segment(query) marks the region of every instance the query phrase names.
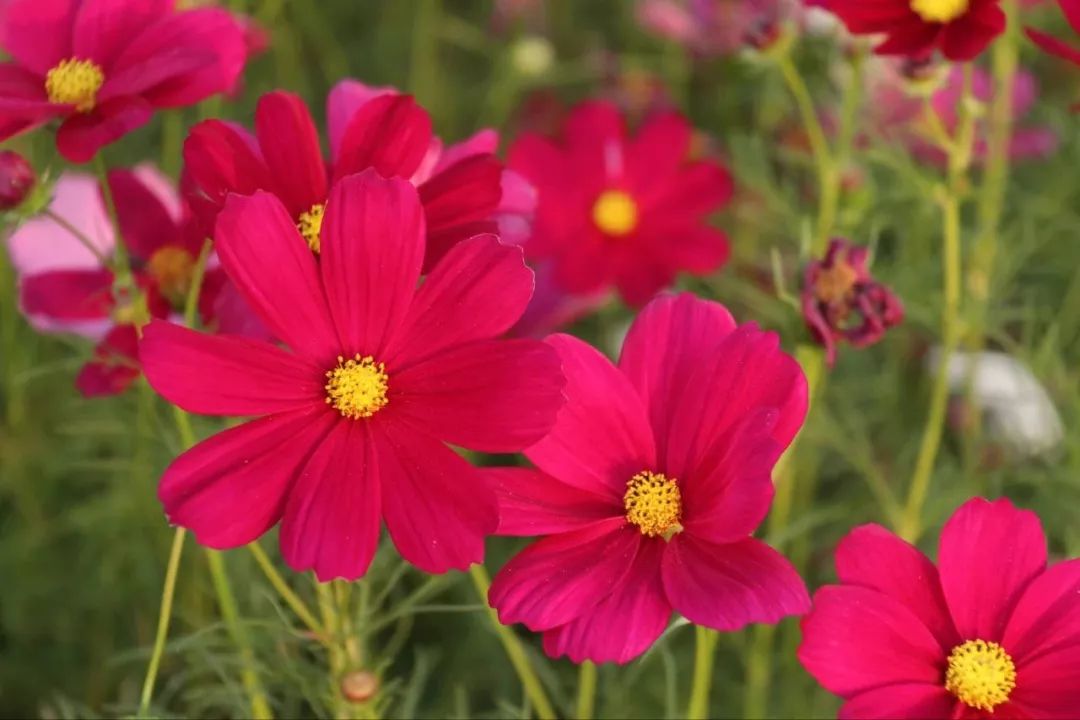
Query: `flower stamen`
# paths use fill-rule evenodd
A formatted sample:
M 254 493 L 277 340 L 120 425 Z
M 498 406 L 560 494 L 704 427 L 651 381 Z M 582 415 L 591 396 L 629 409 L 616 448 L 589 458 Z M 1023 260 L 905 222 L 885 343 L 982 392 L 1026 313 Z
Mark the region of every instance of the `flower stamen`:
M 592 219 L 597 228 L 602 232 L 610 236 L 621 237 L 630 234 L 638 226 L 638 206 L 634 199 L 626 192 L 619 190 L 606 190 L 599 195 L 592 208 Z
M 680 523 L 681 517 L 681 493 L 676 481 L 668 478 L 663 474 L 644 471 L 635 475 L 628 481 L 624 501 L 627 521 L 638 526 L 642 534 L 651 537 L 662 536 L 666 540 L 683 529 Z
M 948 23 L 964 15 L 969 10 L 970 0 L 911 0 L 910 8 L 923 20 L 929 23 Z
M 69 58 L 62 61 L 46 73 L 45 88 L 49 102 L 56 104 L 73 105 L 79 113 L 88 113 L 97 105 L 97 94 L 104 82 L 104 73 L 101 67 L 90 60 Z
M 147 263 L 147 270 L 154 279 L 163 295 L 173 301 L 183 299 L 189 290 L 194 274 L 196 261 L 190 252 L 182 248 L 174 246 L 167 246 L 159 249 L 153 253 Z
M 1012 659 L 999 643 L 980 640 L 969 640 L 953 648 L 948 660 L 945 683 L 945 688 L 970 708 L 991 712 L 998 706 L 1006 702 L 1016 685 L 1016 668 Z
M 370 417 L 387 405 L 388 377 L 383 363 L 374 361 L 373 357 L 357 354 L 349 360 L 339 355 L 337 366 L 325 374 L 328 379 L 325 389 L 327 394 L 326 403 L 332 405 L 343 417 L 354 419 Z
M 297 228 L 300 233 L 307 243 L 309 247 L 314 253 L 319 254 L 321 250 L 321 244 L 320 237 L 325 208 L 324 204 L 316 203 L 310 209 L 300 214 L 297 223 Z

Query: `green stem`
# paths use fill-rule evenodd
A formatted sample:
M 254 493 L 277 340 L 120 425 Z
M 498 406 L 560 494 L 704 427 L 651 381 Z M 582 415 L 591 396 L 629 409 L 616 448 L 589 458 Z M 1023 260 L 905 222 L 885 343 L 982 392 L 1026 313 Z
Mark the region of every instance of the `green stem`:
M 265 552 L 256 541 L 247 546 L 263 573 L 279 595 L 296 615 L 302 621 L 321 643 L 328 643 L 326 630 L 303 601 L 291 588 L 275 567 Z
M 47 208 L 40 213 L 54 222 L 71 235 L 86 249 L 90 252 L 101 265 L 106 268 L 110 266 L 111 262 L 105 255 L 85 234 L 75 227 L 68 221 L 50 208 Z
M 437 32 L 442 12 L 440 0 L 418 0 L 415 6 L 411 44 L 410 71 L 410 90 L 429 111 L 435 114 L 438 106 L 439 74 L 438 61 L 439 37 Z
M 948 181 L 944 188 L 939 188 L 939 199 L 943 212 L 943 305 L 941 325 L 942 338 L 940 356 L 931 393 L 930 405 L 899 531 L 900 536 L 913 543 L 918 539 L 922 528 L 922 512 L 928 493 L 932 474 L 940 447 L 947 410 L 949 391 L 948 365 L 960 342 L 960 318 L 962 265 L 961 254 L 961 205 L 967 171 L 970 164 L 974 135 L 974 117 L 969 106 L 972 97 L 973 69 L 969 63 L 964 69 L 964 85 L 960 108 L 960 122 L 956 137 L 949 148 Z
M 744 718 L 749 719 L 766 717 L 772 675 L 773 643 L 776 632 L 776 625 L 760 625 L 754 628 L 751 647 L 749 652 L 744 690 Z M 794 508 L 798 467 L 794 460 L 798 451 L 799 441 L 798 437 L 780 459 L 774 470 L 776 492 L 769 518 L 768 535 L 773 536 L 788 525 Z M 808 396 L 812 405 L 824 383 L 824 353 L 820 347 L 800 344 L 795 354 L 807 378 Z
M 241 660 L 241 681 L 249 698 L 251 716 L 257 720 L 268 720 L 273 717 L 255 667 L 255 659 L 247 632 L 240 620 L 237 604 L 226 571 L 222 554 L 207 547 L 206 553 L 213 585 L 217 596 L 223 619 L 233 642 L 238 649 Z
M 715 631 L 699 626 L 695 626 L 695 655 L 691 693 L 687 709 L 687 720 L 704 720 L 708 717 L 709 701 L 713 672 L 713 664 L 718 635 Z
M 487 607 L 486 611 L 510 661 L 518 676 L 531 703 L 535 706 L 538 717 L 542 720 L 554 720 L 556 715 L 539 679 L 532 668 L 524 649 L 512 629 L 500 623 L 497 614 L 494 609 Z M 482 602 L 486 605 L 490 583 L 490 579 L 484 565 L 474 564 L 469 569 L 470 576 Z
M 132 290 L 134 286 L 130 263 L 130 259 L 122 233 L 114 197 L 108 179 L 108 169 L 103 150 L 98 152 L 94 157 L 93 164 L 105 204 L 108 217 L 115 234 L 116 240 L 114 250 L 114 293 L 120 295 Z
M 179 566 L 186 532 L 183 528 L 176 528 L 174 535 L 166 571 L 166 575 L 162 593 L 157 627 L 153 649 L 142 688 L 138 713 L 138 718 L 147 718 L 150 709 L 154 687 L 168 634 Z
M 785 52 L 778 56 L 776 61 L 782 76 L 794 98 L 809 141 L 816 168 L 820 188 L 818 218 L 812 251 L 817 255 L 822 254 L 827 245 L 835 223 L 839 199 L 840 183 L 840 172 L 831 151 L 808 88 L 789 52 Z
M 587 660 L 581 664 L 579 671 L 579 683 L 575 717 L 579 720 L 591 720 L 594 714 L 597 684 L 597 668 L 595 664 Z

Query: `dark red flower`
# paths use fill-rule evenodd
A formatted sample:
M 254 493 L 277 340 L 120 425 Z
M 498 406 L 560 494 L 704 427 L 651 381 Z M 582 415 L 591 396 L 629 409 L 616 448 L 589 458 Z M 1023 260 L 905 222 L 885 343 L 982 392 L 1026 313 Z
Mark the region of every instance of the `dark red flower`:
M 874 280 L 867 267 L 868 253 L 866 248 L 852 245 L 842 239 L 833 239 L 824 258 L 813 261 L 806 267 L 801 298 L 803 317 L 816 340 L 826 347 L 828 364 L 835 362 L 837 341 L 844 340 L 856 347 L 865 347 L 876 343 L 887 329 L 903 321 L 903 305 L 890 289 Z
M 975 58 L 1006 26 L 1006 17 L 999 5 L 1000 0 L 827 0 L 823 3 L 806 0 L 808 4 L 825 6 L 840 18 L 854 35 L 885 34 L 885 40 L 876 47 L 876 53 L 922 57 L 939 50 L 948 60 L 965 61 Z

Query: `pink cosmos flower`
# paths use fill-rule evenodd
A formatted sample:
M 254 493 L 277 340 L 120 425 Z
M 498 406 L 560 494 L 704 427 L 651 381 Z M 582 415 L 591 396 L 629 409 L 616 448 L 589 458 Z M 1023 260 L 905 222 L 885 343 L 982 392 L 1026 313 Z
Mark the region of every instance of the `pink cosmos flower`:
M 258 189 L 272 192 L 282 201 L 304 239 L 317 253 L 324 208 L 334 181 L 372 167 L 384 176 L 408 179 L 418 188 L 425 213 L 428 247 L 425 256 L 425 273 L 456 243 L 480 233 L 517 229 L 512 220 L 521 215 L 522 204 L 529 213 L 530 189 L 504 171 L 495 154 L 499 136 L 492 130 L 483 130 L 463 142 L 446 147 L 432 134 L 430 117 L 412 98 L 389 88 L 372 88 L 353 80 L 343 80 L 332 89 L 327 100 L 330 161 L 323 159 L 318 132 L 301 98 L 278 90 L 261 97 L 256 111 L 254 136 L 236 125 L 218 120 L 204 121 L 193 128 L 184 146 L 185 167 L 197 191 L 193 201 L 206 219 L 207 232 L 212 234 L 214 217 L 221 210 L 229 193 L 250 194 Z
M 521 623 L 542 634 L 545 651 L 552 657 L 567 655 L 574 661 L 626 662 L 643 653 L 665 629 L 673 609 L 692 622 L 720 630 L 735 630 L 751 622 L 773 622 L 808 609 L 809 597 L 793 566 L 771 547 L 749 536 L 765 517 L 774 494 L 770 471 L 800 427 L 807 409 L 807 383 L 796 361 L 778 349 L 778 338 L 751 325 L 737 326 L 724 306 L 685 294 L 657 298 L 643 310 L 628 333 L 617 367 L 586 343 L 566 335 L 553 335 L 545 341 L 559 353 L 567 377 L 566 402 L 550 435 L 524 452 L 538 469 L 506 468 L 486 471 L 500 496 L 500 535 L 545 536 L 508 562 L 495 578 L 488 598 L 504 624 Z
M 916 549 L 877 524 L 854 529 L 837 548 L 836 565 L 841 585 L 825 586 L 815 594 L 812 612 L 803 620 L 803 639 L 798 655 L 803 665 L 826 689 L 846 699 L 839 717 L 856 719 L 1016 718 L 1075 719 L 1080 700 L 1080 559 L 1048 565 L 1046 541 L 1038 517 L 1030 511 L 1018 510 L 1006 498 L 992 502 L 977 497 L 960 507 L 942 529 L 937 566 Z
M 673 40 L 702 55 L 725 55 L 734 53 L 747 44 L 757 44 L 762 36 L 771 34 L 784 14 L 782 0 L 637 0 L 636 11 L 638 22 L 644 29 L 658 36 Z
M 320 580 L 363 576 L 376 549 L 382 518 L 401 556 L 424 571 L 440 572 L 482 561 L 485 537 L 497 528 L 495 496 L 478 471 L 446 444 L 488 452 L 516 452 L 547 434 L 563 401 L 558 354 L 538 340 L 495 340 L 519 318 L 532 293 L 532 274 L 523 263 L 521 250 L 486 234 L 456 244 L 417 290 L 425 248 L 424 211 L 415 189 L 402 179 L 384 180 L 371 170 L 337 182 L 327 203 L 318 259 L 303 243 L 290 211 L 270 192 L 230 196 L 218 220 L 216 244 L 225 271 L 288 352 L 270 343 L 201 334 L 161 321 L 147 326 L 139 351 L 148 380 L 168 400 L 192 413 L 259 418 L 211 437 L 177 458 L 164 473 L 158 492 L 170 521 L 192 530 L 203 545 L 226 549 L 251 542 L 280 521 L 282 555 L 296 571 L 313 569 Z
M 43 332 L 75 333 L 99 342 L 92 361 L 85 366 L 75 382 L 85 396 L 111 395 L 123 391 L 139 374 L 135 351 L 136 344 L 135 311 L 129 302 L 118 301 L 113 292 L 114 273 L 71 232 L 74 228 L 104 258 L 111 258 L 116 240 L 98 183 L 92 176 L 69 172 L 58 179 L 50 209 L 62 222 L 43 215 L 21 225 L 8 241 L 12 261 L 20 279 L 20 305 L 32 326 Z M 141 166 L 135 169 L 110 171 L 109 182 L 137 285 L 146 293 L 147 308 L 154 317 L 164 317 L 183 308 L 203 242 L 202 234 L 167 179 L 150 166 Z M 216 312 L 217 298 L 226 282 L 220 269 L 212 267 L 206 271 L 200 302 L 202 321 L 228 332 L 239 332 L 244 321 L 239 314 L 234 322 Z
M 922 98 L 913 96 L 909 89 L 911 81 L 905 77 L 901 64 L 884 60 L 876 65 L 877 71 L 870 74 L 869 80 L 875 124 L 882 134 L 905 143 L 918 158 L 942 166 L 946 163 L 945 153 L 930 140 L 926 127 L 925 110 Z M 1014 84 L 1012 106 L 1014 124 L 1008 152 L 1014 160 L 1043 158 L 1051 154 L 1058 148 L 1058 136 L 1051 127 L 1022 125 L 1024 118 L 1033 108 L 1038 98 L 1038 81 L 1032 73 L 1019 69 Z M 931 104 L 949 133 L 954 133 L 959 123 L 959 108 L 963 95 L 963 69 L 957 66 L 949 71 L 941 88 L 932 95 Z M 972 93 L 981 103 L 990 104 L 994 97 L 994 82 L 990 73 L 979 67 L 974 67 Z M 988 151 L 988 119 L 980 118 L 977 123 L 973 153 L 976 164 L 985 161 Z
M 1041 49 L 1048 53 L 1066 60 L 1080 66 L 1080 47 L 1069 44 L 1053 36 L 1036 29 L 1028 27 L 1025 32 Z M 1080 0 L 1057 0 L 1057 1 L 1069 24 L 1076 33 L 1080 34 Z
M 838 342 L 845 341 L 858 348 L 868 347 L 880 341 L 887 329 L 902 322 L 904 315 L 903 305 L 890 289 L 873 278 L 867 265 L 869 257 L 866 247 L 853 245 L 842 239 L 832 239 L 824 258 L 812 261 L 806 266 L 801 299 L 803 317 L 814 338 L 826 348 L 827 361 L 830 366 L 835 362 Z
M 8 0 L 0 10 L 0 44 L 15 62 L 0 64 L 0 141 L 54 119 L 62 119 L 56 140 L 59 151 L 71 162 L 87 162 L 103 147 L 149 121 L 155 109 L 190 105 L 233 87 L 243 67 L 246 54 L 243 29 L 228 12 L 214 7 L 175 12 L 172 0 Z
M 570 293 L 589 294 L 615 287 L 629 304 L 642 305 L 660 290 L 670 285 L 681 270 L 703 275 L 718 269 L 728 257 L 728 241 L 722 232 L 706 224 L 707 217 L 722 207 L 732 195 L 731 178 L 717 162 L 689 159 L 692 129 L 686 119 L 673 112 L 651 117 L 632 138 L 617 108 L 606 102 L 587 102 L 574 109 L 566 122 L 559 142 L 534 134 L 524 134 L 511 147 L 509 166 L 538 188 L 538 203 L 533 235 L 525 246 L 529 259 L 554 261 L 556 281 Z

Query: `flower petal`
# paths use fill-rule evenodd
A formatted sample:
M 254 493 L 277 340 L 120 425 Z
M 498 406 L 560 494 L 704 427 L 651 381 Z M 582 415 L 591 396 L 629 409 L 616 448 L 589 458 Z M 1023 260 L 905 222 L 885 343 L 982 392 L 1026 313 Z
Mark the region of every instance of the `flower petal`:
M 118 75 L 129 69 L 152 69 L 173 58 L 186 57 L 183 70 L 178 66 L 176 73 L 138 91 L 155 107 L 177 107 L 193 104 L 215 94 L 231 90 L 236 84 L 247 58 L 247 49 L 242 26 L 230 12 L 218 7 L 203 7 L 165 15 L 127 43 L 115 62 L 114 72 Z
M 77 163 L 87 162 L 92 159 L 99 149 L 121 138 L 129 132 L 146 124 L 152 116 L 152 107 L 143 99 L 136 97 L 122 97 L 100 104 L 90 113 L 71 115 L 65 120 L 57 132 L 56 142 L 58 151 L 68 160 Z
M 1010 614 L 1028 584 L 1045 569 L 1047 557 L 1046 541 L 1039 518 L 1032 512 L 1016 509 L 1007 498 L 992 502 L 976 497 L 961 506 L 943 527 L 940 539 L 938 566 L 943 590 L 956 627 L 962 638 L 981 638 L 995 640 L 1002 636 Z
M 689 477 L 692 473 L 713 474 L 727 453 L 733 431 L 744 418 L 764 411 L 775 414 L 770 423 L 772 436 L 782 449 L 787 447 L 802 424 L 808 408 L 808 390 L 806 378 L 797 362 L 779 348 L 779 339 L 775 333 L 761 331 L 752 322 L 725 336 L 721 342 L 692 361 L 696 365 L 684 382 L 681 393 L 662 399 L 673 406 L 668 427 L 657 428 L 661 464 L 679 477 Z M 679 381 L 674 378 L 668 382 L 669 388 Z
M 387 355 L 387 362 L 402 367 L 436 356 L 447 348 L 477 340 L 485 340 L 497 337 L 508 331 L 524 312 L 533 290 L 533 272 L 525 265 L 520 248 L 502 244 L 497 237 L 486 235 L 472 238 L 456 245 L 427 277 L 415 296 Z
M 166 470 L 159 485 L 158 494 L 170 522 L 193 531 L 199 544 L 218 549 L 232 548 L 254 541 L 279 520 L 284 509 L 285 497 L 308 458 L 339 418 L 321 408 L 313 412 L 299 411 L 258 419 L 224 431 L 205 440 L 178 457 Z
M 84 365 L 77 376 L 75 383 L 76 387 L 83 396 L 90 398 L 116 395 L 127 389 L 140 375 L 137 332 L 134 325 L 119 325 L 112 328 L 104 337 L 95 348 L 93 359 Z
M 90 59 L 103 68 L 110 68 L 117 54 L 148 25 L 172 11 L 173 0 L 142 0 L 118 3 L 114 0 L 82 0 L 74 20 L 72 55 L 77 58 Z
M 335 185 L 325 213 L 322 229 L 321 271 L 330 310 L 346 353 L 371 354 L 384 362 L 387 344 L 405 316 L 416 290 L 423 258 L 424 223 L 421 206 L 415 189 L 405 180 L 381 178 L 373 169 L 346 178 Z
M 497 534 L 505 536 L 539 536 L 575 531 L 601 520 L 624 516 L 622 503 L 613 502 L 611 497 L 604 497 L 566 484 L 541 472 L 526 468 L 507 467 L 503 468 L 484 468 L 480 470 L 498 498 L 500 520 Z
M 327 171 L 322 155 L 318 133 L 307 107 L 299 96 L 281 91 L 274 91 L 261 96 L 258 102 L 255 119 L 257 138 L 268 168 L 274 191 L 294 218 L 311 209 L 313 205 L 325 203 L 327 194 Z
M 1029 584 L 1011 614 L 1001 641 L 1021 668 L 1029 662 L 1066 648 L 1080 652 L 1080 558 L 1054 564 Z
M 149 260 L 155 251 L 164 246 L 179 246 L 181 242 L 179 228 L 158 196 L 132 170 L 111 170 L 108 175 L 108 183 L 114 200 L 122 238 L 128 249 L 135 258 L 144 261 Z
M 403 558 L 426 573 L 442 573 L 452 569 L 462 570 L 483 559 L 485 538 L 496 530 L 498 522 L 497 506 L 493 491 L 485 483 L 478 471 L 463 458 L 426 433 L 395 422 L 388 418 L 379 417 L 371 426 L 379 465 L 383 515 L 392 540 Z
M 351 581 L 365 575 L 379 543 L 381 506 L 378 467 L 368 425 L 362 422 L 339 420 L 311 456 L 298 476 L 287 501 L 281 527 L 280 544 L 283 557 L 291 568 L 299 572 L 313 569 L 319 581 L 325 582 L 338 577 Z
M 411 96 L 388 94 L 372 99 L 355 112 L 342 135 L 339 153 L 335 160 L 333 175 L 335 181 L 343 177 L 372 167 L 383 177 L 410 178 L 419 166 L 427 152 L 431 141 L 431 120 L 427 113 L 417 105 Z
M 295 351 L 329 366 L 343 349 L 334 328 L 314 257 L 283 206 L 274 195 L 260 191 L 249 197 L 230 195 L 217 221 L 215 248 L 228 275 L 271 331 Z
M 533 631 L 549 630 L 585 615 L 612 592 L 630 571 L 643 536 L 621 517 L 595 523 L 585 528 L 544 538 L 534 543 L 510 560 L 494 578 L 489 594 L 489 603 L 498 613 L 500 622 L 507 625 L 520 622 Z
M 324 370 L 308 361 L 289 354 L 270 343 L 227 336 L 214 336 L 198 332 L 164 321 L 154 321 L 145 327 L 140 345 L 140 357 L 149 382 L 159 394 L 188 412 L 222 416 L 246 416 L 279 413 L 324 404 Z
M 71 231 L 47 217 L 37 217 L 26 221 L 15 229 L 7 242 L 12 262 L 19 275 L 33 274 L 48 270 L 81 268 L 98 269 L 101 263 Z M 49 209 L 79 231 L 105 256 L 111 254 L 114 244 L 113 232 L 96 179 L 91 176 L 75 172 L 61 174 L 54 188 L 54 196 Z
M 724 631 L 738 630 L 750 623 L 775 623 L 789 615 L 801 615 L 810 609 L 810 600 L 803 582 L 792 564 L 776 551 L 759 540 L 748 538 L 733 543 L 717 544 L 706 541 L 685 532 L 676 535 L 668 545 L 663 560 L 663 579 L 667 595 L 677 611 L 696 624 Z
M 487 452 L 517 452 L 540 440 L 550 431 L 564 402 L 562 390 L 565 383 L 558 354 L 545 344 L 533 339 L 479 341 L 443 351 L 437 356 L 399 372 L 391 371 L 389 403 L 412 424 L 439 439 L 461 447 Z
M 884 686 L 905 683 L 921 683 L 941 685 L 946 665 L 946 655 L 928 629 L 909 609 L 892 597 L 867 588 L 848 586 L 826 586 L 815 593 L 812 611 L 802 620 L 802 642 L 798 650 L 798 659 L 807 671 L 828 691 L 846 697 Z
M 113 274 L 105 269 L 87 270 L 56 270 L 23 277 L 20 283 L 20 304 L 23 312 L 29 315 L 41 315 L 54 320 L 73 321 L 92 320 L 108 317 L 115 304 L 112 294 Z
M 716 462 L 709 474 L 692 473 L 685 476 L 673 475 L 680 480 L 683 506 L 682 524 L 687 532 L 699 538 L 720 544 L 738 541 L 751 534 L 760 524 L 768 512 L 774 495 L 772 471 L 783 449 L 770 435 L 775 415 L 772 411 L 760 411 L 749 415 L 730 432 L 723 456 Z
M 619 587 L 583 615 L 565 624 L 543 633 L 544 651 L 551 657 L 568 656 L 572 662 L 579 664 L 587 660 L 597 663 L 610 662 L 624 664 L 644 653 L 660 636 L 668 625 L 672 609 L 665 595 L 660 572 L 663 543 L 658 541 L 641 542 L 630 570 Z
M 1010 697 L 1010 704 L 1024 711 L 1027 717 L 1056 720 L 1075 720 L 1080 702 L 1080 643 L 1071 643 L 1018 665 L 1017 673 L 1017 685 Z M 1070 615 L 1074 626 L 1076 621 L 1076 595 L 1074 590 Z M 1014 715 L 1004 714 L 1004 718 Z
M 942 720 L 946 718 L 955 718 L 959 702 L 939 681 L 938 683 L 899 683 L 860 692 L 845 703 L 840 710 L 838 716 L 840 720 L 889 720 L 895 718 L 903 718 L 907 720 Z
M 567 335 L 552 335 L 544 341 L 558 352 L 567 380 L 565 392 L 567 400 L 548 436 L 527 450 L 525 455 L 542 470 L 569 485 L 621 501 L 630 478 L 641 471 L 657 469 L 654 440 L 640 399 L 625 376 L 601 353 L 582 341 Z
M 931 632 L 946 653 L 961 640 L 954 626 L 942 591 L 937 568 L 924 554 L 914 547 L 879 525 L 865 525 L 854 529 L 841 542 L 836 551 L 836 567 L 839 580 L 846 585 L 856 585 L 879 591 L 895 599 L 909 609 Z
M 502 194 L 501 185 L 502 168 L 500 162 L 492 155 L 485 154 L 469 157 L 445 169 L 419 187 L 420 198 L 423 205 L 429 234 L 445 233 L 455 227 L 468 225 L 491 217 L 499 206 Z M 429 252 L 425 258 L 425 267 L 428 271 L 435 266 L 450 247 L 443 244 L 438 247 L 429 247 Z
M 221 120 L 206 120 L 195 125 L 190 131 L 183 148 L 185 171 L 189 173 L 200 190 L 217 203 L 224 203 L 227 194 L 233 192 L 245 195 L 253 194 L 257 190 L 268 190 L 271 186 L 269 169 L 259 153 L 255 139 L 245 131 Z
M 639 313 L 625 338 L 618 366 L 629 379 L 644 404 L 653 428 L 659 435 L 666 437 L 675 400 L 683 394 L 694 367 L 701 362 L 702 357 L 736 327 L 734 319 L 722 305 L 702 300 L 688 293 L 658 297 Z
M 76 0 L 8 0 L 0 10 L 3 14 L 0 18 L 0 46 L 21 65 L 30 69 L 42 77 L 62 60 L 71 56 L 72 44 L 72 31 L 79 4 Z
M 380 96 L 390 94 L 399 94 L 391 87 L 373 87 L 351 78 L 346 78 L 336 83 L 328 94 L 326 107 L 327 126 L 332 159 L 337 159 L 342 137 L 349 122 L 357 111 L 368 102 Z

